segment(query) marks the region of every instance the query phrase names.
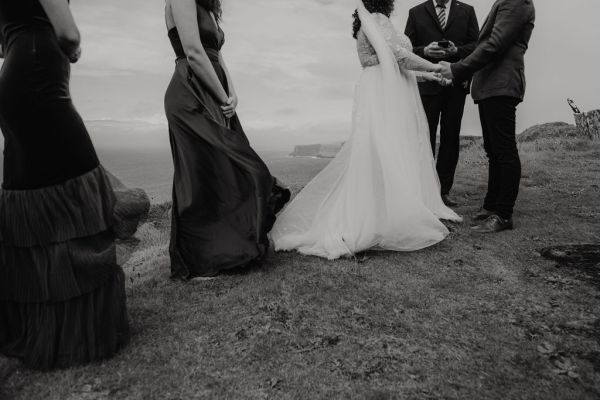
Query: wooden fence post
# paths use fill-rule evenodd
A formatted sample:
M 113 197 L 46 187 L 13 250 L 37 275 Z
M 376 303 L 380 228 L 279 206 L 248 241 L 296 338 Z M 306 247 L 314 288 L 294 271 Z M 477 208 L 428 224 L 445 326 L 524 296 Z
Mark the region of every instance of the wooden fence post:
M 600 110 L 595 110 L 585 113 L 578 113 L 574 114 L 575 118 L 576 125 L 578 129 L 582 135 L 591 139 L 596 140 L 600 139 Z

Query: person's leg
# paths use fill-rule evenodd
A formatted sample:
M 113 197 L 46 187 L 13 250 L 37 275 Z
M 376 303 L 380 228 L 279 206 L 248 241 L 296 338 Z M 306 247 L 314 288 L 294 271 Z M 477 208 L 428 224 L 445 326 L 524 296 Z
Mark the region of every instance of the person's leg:
M 482 129 L 482 133 L 484 149 L 488 158 L 489 163 L 488 172 L 488 183 L 487 192 L 484 201 L 483 208 L 488 211 L 495 212 L 496 210 L 496 201 L 498 190 L 498 184 L 499 178 L 498 176 L 497 165 L 495 161 L 492 130 L 492 117 L 494 105 L 488 100 L 484 100 L 478 103 L 480 119 Z
M 445 196 L 449 194 L 454 182 L 454 178 L 459 158 L 460 146 L 460 134 L 465 103 L 466 98 L 466 94 L 462 87 L 449 87 L 444 90 L 441 114 L 440 147 L 438 152 L 437 165 L 437 170 L 441 185 L 441 194 Z
M 436 138 L 437 132 L 440 116 L 442 104 L 442 95 L 422 95 L 421 97 L 427 118 L 430 131 L 430 137 L 432 149 L 434 157 L 436 153 Z
M 511 219 L 519 190 L 521 175 L 521 164 L 516 141 L 516 108 L 519 102 L 518 99 L 507 97 L 494 98 L 494 111 L 492 115 L 492 131 L 494 147 L 495 160 L 498 176 L 496 184 L 497 188 L 497 195 L 495 205 L 495 211 L 502 219 Z

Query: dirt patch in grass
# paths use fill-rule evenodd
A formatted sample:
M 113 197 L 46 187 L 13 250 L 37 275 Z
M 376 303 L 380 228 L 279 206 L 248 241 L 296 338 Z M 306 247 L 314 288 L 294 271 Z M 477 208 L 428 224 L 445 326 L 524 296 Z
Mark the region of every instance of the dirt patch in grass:
M 594 284 L 600 289 L 600 244 L 582 244 L 580 245 L 567 245 L 545 248 L 540 251 L 541 255 L 551 260 L 558 261 L 557 268 L 570 269 L 579 274 L 581 279 L 587 280 Z

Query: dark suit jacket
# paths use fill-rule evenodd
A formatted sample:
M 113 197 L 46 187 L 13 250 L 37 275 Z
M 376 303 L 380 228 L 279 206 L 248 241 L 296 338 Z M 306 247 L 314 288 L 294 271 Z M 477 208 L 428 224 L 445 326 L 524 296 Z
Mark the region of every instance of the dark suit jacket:
M 444 39 L 452 41 L 458 48 L 457 54 L 443 61 L 456 62 L 468 56 L 476 46 L 479 30 L 476 14 L 473 7 L 464 3 L 455 0 L 451 0 L 450 12 L 445 29 L 440 26 L 435 8 L 432 0 L 428 0 L 410 10 L 406 26 L 405 33 L 410 39 L 413 45 L 415 54 L 427 59 L 432 62 L 437 63 L 441 59 L 431 59 L 425 56 L 424 51 L 425 47 L 431 43 Z M 443 90 L 442 86 L 434 82 L 423 82 L 418 84 L 422 95 L 433 95 L 438 94 Z
M 532 0 L 497 0 L 492 9 L 481 31 L 477 46 L 471 55 L 459 62 L 452 64 L 451 69 L 456 79 L 466 79 L 473 76 L 472 97 L 477 102 L 491 97 L 508 96 L 522 100 L 525 93 L 526 84 L 524 72 L 524 56 L 534 28 L 535 16 L 535 8 Z

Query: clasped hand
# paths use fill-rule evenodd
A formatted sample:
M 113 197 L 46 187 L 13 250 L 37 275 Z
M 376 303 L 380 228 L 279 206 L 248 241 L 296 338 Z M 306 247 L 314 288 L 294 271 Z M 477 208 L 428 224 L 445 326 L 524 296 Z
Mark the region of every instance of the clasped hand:
M 231 118 L 235 115 L 237 106 L 238 104 L 238 99 L 237 95 L 233 94 L 235 95 L 230 96 L 225 104 L 221 106 L 222 111 L 225 117 L 229 119 L 230 118 Z
M 442 61 L 437 65 L 439 66 L 437 71 L 434 71 L 442 75 L 444 78 L 452 80 L 454 79 L 454 76 L 451 68 L 451 64 L 447 62 L 443 61 Z
M 81 57 L 82 53 L 81 47 L 78 47 L 72 54 L 68 55 L 68 56 L 70 63 L 77 63 Z

